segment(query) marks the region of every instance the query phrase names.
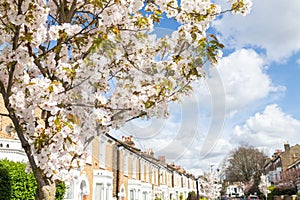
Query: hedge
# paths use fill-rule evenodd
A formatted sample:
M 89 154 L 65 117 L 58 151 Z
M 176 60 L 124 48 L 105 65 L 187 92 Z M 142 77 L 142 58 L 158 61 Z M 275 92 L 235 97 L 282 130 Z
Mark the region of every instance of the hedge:
M 34 177 L 32 173 L 28 174 L 25 172 L 26 164 L 24 163 L 10 161 L 6 159 L 4 160 L 0 160 L 0 200 L 34 200 L 36 191 L 36 182 Z M 65 192 L 65 185 L 62 183 L 58 184 L 57 183 L 56 200 L 62 200 Z

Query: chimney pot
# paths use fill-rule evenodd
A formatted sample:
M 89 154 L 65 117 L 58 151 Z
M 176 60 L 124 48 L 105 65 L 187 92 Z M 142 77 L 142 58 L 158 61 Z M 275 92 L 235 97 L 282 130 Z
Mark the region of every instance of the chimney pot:
M 289 143 L 285 143 L 284 146 L 285 153 L 286 152 L 290 150 L 290 146 Z

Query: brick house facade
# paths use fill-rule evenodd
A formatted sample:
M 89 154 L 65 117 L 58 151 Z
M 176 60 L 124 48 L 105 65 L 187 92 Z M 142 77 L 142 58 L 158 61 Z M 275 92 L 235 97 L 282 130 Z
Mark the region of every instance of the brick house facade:
M 183 169 L 166 163 L 164 157 L 156 158 L 154 156 L 153 150 L 149 149 L 144 152 L 134 146 L 133 137 L 123 137 L 121 141 L 108 134 L 101 134 L 98 138 L 94 139 L 87 149 L 88 156 L 86 160 L 86 164 L 82 172 L 79 171 L 75 172 L 73 180 L 66 182 L 67 190 L 65 196 L 65 200 L 112 200 L 116 199 L 121 200 L 152 200 L 156 198 L 165 199 L 178 200 L 181 194 L 186 198 L 189 191 L 195 191 L 195 179 L 191 174 L 187 174 Z M 8 158 L 14 161 L 21 161 L 26 162 L 27 158 L 21 145 L 13 130 L 10 119 L 5 116 L 0 116 L 0 159 Z M 0 96 L 0 113 L 8 114 L 4 106 L 2 98 Z
M 172 165 L 168 165 L 162 160 L 155 158 L 152 150 L 150 149 L 145 152 L 143 152 L 135 147 L 131 137 L 124 137 L 121 141 L 107 134 L 102 134 L 99 140 L 93 142 L 90 149 L 90 156 L 87 160 L 87 164 L 83 173 L 87 178 L 89 192 L 82 196 L 81 199 L 94 200 L 112 200 L 116 199 L 121 200 L 152 200 L 157 198 L 162 199 L 174 199 L 178 200 L 181 194 L 186 199 L 189 191 L 195 191 L 195 178 L 190 174 L 186 174 L 183 169 L 174 167 Z M 77 184 L 77 191 L 83 191 L 79 184 Z M 76 188 L 68 187 L 73 189 L 73 194 L 76 190 Z M 104 163 L 100 160 L 105 160 L 105 163 Z
M 269 182 L 276 186 L 278 184 L 282 181 L 282 175 L 288 170 L 289 166 L 296 162 L 300 157 L 300 145 L 298 144 L 291 146 L 287 143 L 285 144 L 284 145 L 284 151 L 278 150 L 277 150 L 265 165 L 264 168 L 264 173 L 265 173 L 267 177 Z

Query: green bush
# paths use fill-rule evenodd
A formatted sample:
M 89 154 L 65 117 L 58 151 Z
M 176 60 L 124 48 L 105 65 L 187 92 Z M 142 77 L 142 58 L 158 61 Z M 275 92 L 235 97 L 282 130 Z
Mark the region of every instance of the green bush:
M 64 195 L 66 191 L 66 187 L 64 183 L 65 182 L 61 182 L 57 183 L 56 187 L 56 191 L 55 200 L 62 200 L 64 199 Z
M 277 196 L 282 195 L 293 195 L 297 193 L 297 189 L 295 188 L 287 188 L 275 187 L 275 188 L 272 192 L 273 195 L 279 195 Z
M 197 193 L 196 195 L 195 191 L 192 191 L 188 193 L 188 197 L 187 200 L 196 200 L 197 198 Z
M 36 182 L 34 177 L 33 174 L 26 174 L 25 169 L 26 165 L 24 163 L 8 161 L 9 160 L 1 160 L 0 163 L 0 195 L 1 193 L 0 199 L 3 200 L 34 200 L 34 198 L 36 190 Z
M 32 173 L 28 174 L 25 171 L 26 165 L 25 163 L 9 161 L 6 159 L 4 160 L 0 160 L 0 200 L 34 200 L 36 191 L 36 182 L 34 177 Z M 65 192 L 65 183 L 58 183 L 56 193 L 55 200 L 62 200 Z
M 179 199 L 179 200 L 183 200 L 184 198 L 183 194 L 181 193 L 180 192 Z

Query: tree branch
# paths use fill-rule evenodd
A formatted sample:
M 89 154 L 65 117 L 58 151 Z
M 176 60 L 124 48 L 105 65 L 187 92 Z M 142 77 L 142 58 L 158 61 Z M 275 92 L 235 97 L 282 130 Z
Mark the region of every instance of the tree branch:
M 0 116 L 9 117 L 9 114 L 0 113 Z

